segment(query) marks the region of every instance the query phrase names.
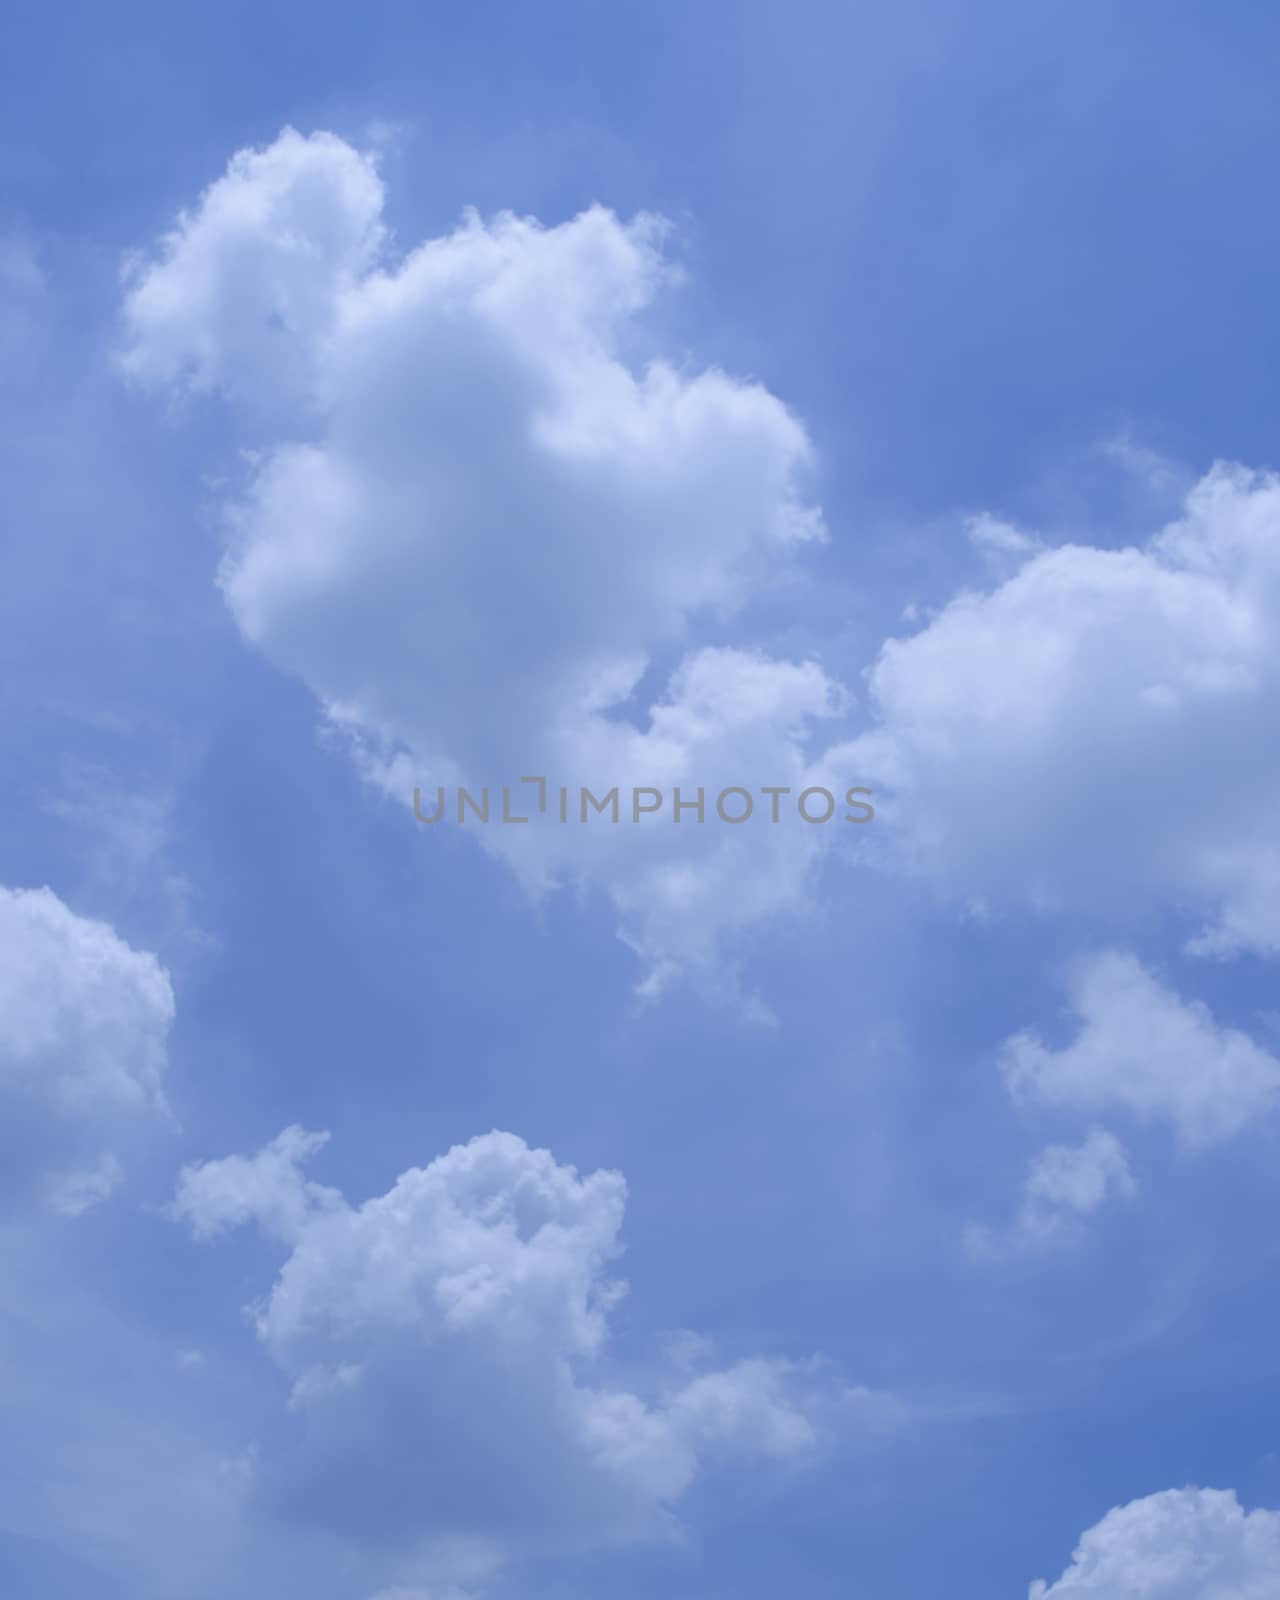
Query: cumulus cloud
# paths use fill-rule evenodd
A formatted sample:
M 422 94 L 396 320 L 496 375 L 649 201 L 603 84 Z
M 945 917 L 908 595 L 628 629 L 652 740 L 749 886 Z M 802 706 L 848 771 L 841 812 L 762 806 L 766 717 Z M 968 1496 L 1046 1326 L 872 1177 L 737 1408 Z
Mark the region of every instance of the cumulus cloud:
M 678 275 L 665 254 L 666 224 L 595 207 L 560 225 L 468 213 L 453 231 L 393 256 L 376 161 L 329 135 L 286 132 L 266 150 L 241 151 L 152 254 L 130 264 L 124 366 L 142 382 L 220 393 L 236 408 L 256 448 L 243 486 L 227 506 L 221 588 L 245 638 L 310 687 L 368 775 L 407 805 L 415 785 L 517 786 L 526 773 L 595 792 L 659 786 L 669 798 L 663 815 L 637 823 L 472 825 L 535 893 L 571 880 L 607 894 L 623 936 L 646 960 L 650 993 L 676 971 L 712 968 L 731 934 L 810 905 L 818 860 L 866 835 L 798 821 L 674 827 L 670 791 L 729 786 L 870 786 L 896 862 L 968 903 L 1117 911 L 1157 901 L 1186 915 L 1193 948 L 1205 954 L 1280 950 L 1280 757 L 1261 731 L 1275 724 L 1280 677 L 1280 478 L 1220 464 L 1188 492 L 1182 517 L 1136 548 L 1049 547 L 990 514 L 968 527 L 994 586 L 963 591 L 911 635 L 886 642 L 868 675 L 872 726 L 851 740 L 843 723 L 850 697 L 817 666 L 726 645 L 725 625 L 751 596 L 773 591 L 825 527 L 806 485 L 813 452 L 802 424 L 764 387 L 666 353 L 655 313 Z
M 1017 570 L 994 588 L 962 592 L 915 634 L 886 642 L 868 678 L 876 725 L 844 754 L 881 791 L 879 814 L 893 830 L 900 863 L 963 899 L 1055 909 L 1069 905 L 1110 912 L 1153 901 L 1181 911 L 1196 929 L 1193 947 L 1206 954 L 1280 950 L 1280 846 L 1274 824 L 1280 805 L 1280 750 L 1266 734 L 1280 711 L 1280 477 L 1219 464 L 1189 492 L 1183 516 L 1138 548 L 1106 549 L 1072 544 L 1036 552 L 987 522 L 979 540 L 1018 560 Z
M 1280 1061 L 1240 1031 L 1218 1024 L 1203 1003 L 1184 1000 L 1152 976 L 1132 954 L 1115 950 L 1097 953 L 1079 964 L 1071 985 L 1071 1006 L 1081 1026 L 1073 1042 L 1055 1050 L 1030 1031 L 1014 1035 L 1002 1049 L 1000 1065 L 1010 1091 L 1016 1098 L 1087 1111 L 1122 1109 L 1143 1120 L 1161 1119 L 1172 1123 L 1185 1145 L 1200 1146 L 1226 1139 L 1274 1108 L 1280 1098 Z
M 780 581 L 799 549 L 825 537 L 822 515 L 805 490 L 813 451 L 801 423 L 763 386 L 666 357 L 650 308 L 679 276 L 664 254 L 665 223 L 648 214 L 625 221 L 598 205 L 555 227 L 512 215 L 467 215 L 454 230 L 393 260 L 380 220 L 384 194 L 374 161 L 331 136 L 286 132 L 266 150 L 241 152 L 150 258 L 133 262 L 125 307 L 127 371 L 148 382 L 221 392 L 250 419 L 258 448 L 243 491 L 227 509 L 228 543 L 219 583 L 245 638 L 311 687 L 369 775 L 408 805 L 415 785 L 517 786 L 527 773 L 596 793 L 654 785 L 668 797 L 663 815 L 637 823 L 564 826 L 546 818 L 476 830 L 534 891 L 572 879 L 606 892 L 655 989 L 674 971 L 712 964 L 724 933 L 806 905 L 815 857 L 839 830 L 756 816 L 746 826 L 673 824 L 671 790 L 704 788 L 709 809 L 721 787 L 822 784 L 810 745 L 847 700 L 815 663 L 772 659 L 716 637 L 745 600 Z
M 382 191 L 372 166 L 340 140 L 323 133 L 305 141 L 290 129 L 268 150 L 235 154 L 222 181 L 208 188 L 195 214 L 183 214 L 161 244 L 162 270 L 151 268 L 137 255 L 125 264 L 131 344 L 123 359 L 126 371 L 145 381 L 185 384 L 196 390 L 223 389 L 242 401 L 259 406 L 267 396 L 281 403 L 306 402 L 315 380 L 318 347 L 335 329 L 343 294 L 370 266 L 382 242 Z
M 1280 1589 L 1280 1512 L 1262 1509 L 1246 1513 L 1233 1492 L 1188 1488 L 1158 1493 L 1113 1510 L 1082 1537 L 1069 1568 L 1054 1584 L 1039 1579 L 1031 1585 L 1029 1600 L 1230 1600 L 1270 1600 Z
M 240 152 L 154 251 L 129 266 L 124 367 L 144 382 L 224 396 L 255 445 L 244 482 L 228 503 L 220 586 L 245 638 L 308 685 L 368 776 L 408 806 L 415 785 L 502 789 L 532 773 L 577 792 L 661 788 L 667 805 L 644 821 L 471 823 L 473 833 L 536 893 L 570 880 L 605 893 L 655 992 L 674 972 L 712 969 L 732 934 L 810 907 L 819 860 L 867 836 L 843 825 L 771 824 L 763 802 L 746 825 L 672 823 L 672 790 L 703 788 L 709 809 L 723 786 L 870 787 L 896 863 L 968 903 L 1114 911 L 1157 901 L 1186 915 L 1193 948 L 1205 954 L 1280 950 L 1280 757 L 1261 731 L 1274 723 L 1280 691 L 1280 478 L 1220 464 L 1188 492 L 1182 517 L 1136 548 L 1049 547 L 990 514 L 969 523 L 993 586 L 963 591 L 911 635 L 886 642 L 868 675 L 871 727 L 848 738 L 849 694 L 815 662 L 780 660 L 726 641 L 725 626 L 751 597 L 774 590 L 826 529 L 806 486 L 813 453 L 802 423 L 766 388 L 665 352 L 657 312 L 679 274 L 667 259 L 663 220 L 593 208 L 559 225 L 468 213 L 453 231 L 393 255 L 376 161 L 330 135 L 286 132 L 267 149 Z
M 208 1162 L 183 1172 L 175 1208 L 203 1236 L 253 1217 L 290 1252 L 271 1291 L 254 1311 L 259 1336 L 288 1379 L 303 1441 L 297 1455 L 263 1470 L 280 1500 L 352 1540 L 395 1552 L 402 1566 L 384 1581 L 414 1588 L 429 1565 L 436 1586 L 475 1581 L 448 1552 L 462 1547 L 473 1567 L 515 1550 L 606 1543 L 658 1534 L 706 1461 L 718 1457 L 804 1461 L 842 1422 L 888 1419 L 887 1398 L 845 1388 L 821 1364 L 758 1360 L 697 1372 L 673 1362 L 646 1383 L 619 1378 L 608 1351 L 608 1318 L 626 1289 L 608 1270 L 618 1253 L 626 1184 L 616 1171 L 582 1175 L 508 1133 L 490 1133 L 400 1176 L 387 1193 L 355 1206 L 303 1177 L 298 1165 L 320 1149 L 321 1139 L 292 1128 L 255 1157 Z
M 1136 1190 L 1123 1144 L 1106 1129 L 1093 1128 L 1079 1145 L 1049 1145 L 1034 1158 L 1026 1181 L 1022 1204 L 1013 1225 L 1004 1236 L 978 1225 L 969 1229 L 968 1244 L 975 1254 L 994 1255 L 1006 1250 L 1041 1250 L 1069 1238 L 1077 1221 L 1098 1211 L 1110 1197 L 1130 1197 Z
M 135 1128 L 167 1112 L 162 1086 L 167 1063 L 167 1035 L 175 1010 L 168 974 L 152 954 L 132 949 L 105 923 L 76 915 L 48 888 L 25 890 L 0 887 L 0 1104 L 3 1108 L 1 1199 L 9 1206 L 33 1200 L 65 1214 L 77 1214 L 106 1198 L 122 1172 L 115 1145 L 129 1142 Z
M 299 1164 L 326 1146 L 330 1135 L 311 1133 L 292 1125 L 252 1157 L 229 1156 L 217 1162 L 186 1168 L 175 1204 L 175 1216 L 190 1223 L 196 1239 L 207 1239 L 232 1227 L 255 1221 L 269 1235 L 291 1244 L 312 1214 L 340 1203 L 340 1194 L 303 1178 Z

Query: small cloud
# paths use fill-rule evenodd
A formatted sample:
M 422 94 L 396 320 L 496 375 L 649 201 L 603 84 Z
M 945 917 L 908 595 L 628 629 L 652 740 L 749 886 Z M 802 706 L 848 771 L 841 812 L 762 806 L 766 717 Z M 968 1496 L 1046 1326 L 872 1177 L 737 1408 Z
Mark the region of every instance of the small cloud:
M 1157 980 L 1130 952 L 1110 950 L 1093 953 L 1078 965 L 1072 984 L 1072 1007 L 1080 1022 L 1076 1038 L 1061 1049 L 1052 1049 L 1030 1030 L 1011 1037 L 1002 1048 L 1000 1066 L 1010 1093 L 1015 1099 L 1080 1110 L 1123 1109 L 1141 1120 L 1162 1120 L 1172 1123 L 1186 1147 L 1206 1146 L 1233 1137 L 1280 1105 L 1280 1061 L 1241 1031 L 1219 1024 L 1203 1003 L 1186 1000 Z
M 1067 1242 L 1077 1234 L 1079 1219 L 1095 1214 L 1110 1197 L 1130 1198 L 1137 1190 L 1122 1143 L 1107 1130 L 1094 1127 L 1080 1145 L 1049 1145 L 1035 1157 L 1025 1184 L 1023 1202 L 1011 1227 L 1002 1231 L 971 1223 L 964 1236 L 969 1254 L 988 1259 L 1012 1253 L 1041 1251 Z
M 1006 576 L 1027 560 L 1047 548 L 1041 540 L 1018 529 L 1015 525 L 984 512 L 970 518 L 966 524 L 966 535 L 992 570 L 1002 576 Z
M 1123 431 L 1097 446 L 1100 452 L 1156 499 L 1174 501 L 1182 499 L 1193 485 L 1194 475 L 1174 459 L 1135 440 L 1131 434 Z

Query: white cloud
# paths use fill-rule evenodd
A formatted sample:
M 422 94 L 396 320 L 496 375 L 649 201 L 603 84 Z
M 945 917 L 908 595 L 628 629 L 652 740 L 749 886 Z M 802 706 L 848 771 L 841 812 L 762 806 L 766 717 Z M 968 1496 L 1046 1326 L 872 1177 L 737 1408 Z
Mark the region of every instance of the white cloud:
M 36 1195 L 55 1210 L 74 1215 L 105 1198 L 121 1174 L 114 1144 L 127 1141 L 144 1120 L 167 1114 L 162 1088 L 174 1002 L 168 976 L 153 954 L 133 950 L 107 924 L 76 915 L 50 889 L 18 890 L 0 887 L 0 1104 L 3 1108 L 4 1200 L 11 1204 Z
M 643 823 L 473 827 L 534 891 L 573 878 L 610 895 L 624 936 L 647 960 L 651 990 L 676 970 L 713 966 L 724 933 L 805 906 L 815 856 L 838 832 L 798 821 L 674 826 L 669 807 L 673 787 L 762 786 L 824 781 L 807 748 L 816 729 L 843 710 L 844 694 L 815 666 L 722 647 L 722 626 L 750 596 L 778 584 L 800 546 L 826 537 L 820 513 L 804 494 L 812 448 L 800 423 L 762 386 L 665 358 L 649 309 L 678 275 L 663 257 L 664 223 L 649 215 L 624 222 L 599 205 L 554 228 L 506 213 L 486 221 L 469 212 L 456 230 L 392 261 L 381 228 L 382 187 L 373 161 L 330 136 L 287 132 L 266 151 L 240 153 L 148 264 L 136 262 L 126 306 L 128 370 L 144 380 L 218 389 L 243 408 L 266 394 L 274 414 L 254 422 L 262 449 L 234 506 L 219 582 L 244 636 L 309 686 L 353 744 L 364 771 L 409 805 L 414 784 L 518 785 L 527 773 L 595 792 L 655 785 L 668 796 L 663 818 Z
M 1131 953 L 1107 950 L 1082 961 L 1074 976 L 1070 1001 L 1081 1026 L 1074 1041 L 1060 1049 L 1051 1048 L 1031 1031 L 1013 1036 L 1002 1049 L 1000 1066 L 1014 1097 L 1091 1112 L 1119 1107 L 1144 1120 L 1159 1118 L 1173 1123 L 1185 1145 L 1198 1146 L 1229 1138 L 1280 1102 L 1280 1062 L 1246 1035 L 1217 1023 L 1203 1003 L 1184 1000 L 1156 980 Z
M 821 1365 L 749 1359 L 720 1371 L 689 1372 L 690 1349 L 647 1384 L 618 1378 L 608 1351 L 608 1316 L 626 1288 L 607 1271 L 618 1253 L 626 1186 L 617 1172 L 581 1175 L 510 1134 L 492 1132 L 400 1176 L 388 1192 L 355 1208 L 296 1169 L 322 1142 L 295 1128 L 250 1161 L 233 1158 L 186 1169 L 178 1189 L 177 1210 L 203 1235 L 253 1216 L 292 1248 L 278 1279 L 255 1313 L 259 1335 L 289 1380 L 306 1441 L 298 1456 L 276 1466 L 276 1492 L 335 1531 L 357 1541 L 372 1534 L 402 1553 L 405 1569 L 389 1579 L 413 1587 L 428 1564 L 434 1585 L 471 1584 L 475 1576 L 445 1558 L 453 1540 L 480 1540 L 482 1553 L 606 1543 L 658 1534 L 706 1460 L 721 1456 L 801 1462 L 840 1425 L 889 1418 L 888 1398 L 842 1387 Z
M 1156 1494 L 1113 1510 L 1082 1537 L 1071 1564 L 1055 1584 L 1039 1580 L 1031 1585 L 1029 1600 L 1218 1600 L 1271 1600 L 1280 1590 L 1280 1513 L 1263 1509 L 1245 1513 L 1234 1492 L 1188 1488 Z
M 515 787 L 527 773 L 598 793 L 652 784 L 668 796 L 663 816 L 645 821 L 469 826 L 536 893 L 566 881 L 605 891 L 655 993 L 673 973 L 716 970 L 731 935 L 810 908 L 819 859 L 868 841 L 863 829 L 766 822 L 673 826 L 672 788 L 782 785 L 871 786 L 891 857 L 969 905 L 1088 909 L 1122 918 L 1137 904 L 1165 904 L 1187 917 L 1192 947 L 1205 954 L 1280 950 L 1280 753 L 1264 736 L 1280 702 L 1280 478 L 1221 464 L 1190 490 L 1183 517 L 1137 548 L 1054 547 L 986 513 L 969 522 L 970 537 L 1004 581 L 961 593 L 913 634 L 886 642 L 868 676 L 875 727 L 851 740 L 842 735 L 849 697 L 816 663 L 778 660 L 726 642 L 726 625 L 747 601 L 789 580 L 798 552 L 825 534 L 805 484 L 813 452 L 801 423 L 764 387 L 666 356 L 655 313 L 678 275 L 664 256 L 665 224 L 648 215 L 625 222 L 599 206 L 553 228 L 523 217 L 467 215 L 453 231 L 393 258 L 375 161 L 331 136 L 286 133 L 266 150 L 241 152 L 150 259 L 134 262 L 125 307 L 127 369 L 144 381 L 222 393 L 238 410 L 256 447 L 242 490 L 229 502 L 221 587 L 245 638 L 311 688 L 367 775 L 407 806 L 415 786 Z
M 1028 559 L 1045 548 L 1040 540 L 1022 531 L 1012 524 L 987 513 L 982 513 L 967 520 L 966 533 L 993 572 L 1002 577 L 1014 571 Z
M 868 680 L 879 725 L 843 754 L 879 792 L 879 816 L 894 831 L 901 862 L 960 898 L 1125 914 L 1135 903 L 1164 904 L 1200 922 L 1195 948 L 1205 953 L 1280 950 L 1280 747 L 1266 735 L 1280 712 L 1280 478 L 1220 464 L 1189 492 L 1184 516 L 1139 548 L 1109 550 L 1073 544 L 1032 554 L 994 590 L 961 593 L 916 634 L 884 644 Z
M 195 214 L 183 214 L 162 245 L 163 268 L 150 270 L 138 256 L 125 266 L 132 343 L 123 360 L 129 373 L 148 382 L 181 382 L 196 390 L 222 389 L 255 407 L 268 398 L 280 404 L 306 402 L 315 379 L 320 345 L 335 332 L 342 296 L 371 264 L 384 238 L 379 220 L 383 196 L 373 166 L 332 135 L 318 134 L 306 141 L 289 129 L 269 150 L 240 152 L 231 160 L 226 175 L 206 191 Z
M 309 1133 L 292 1125 L 252 1157 L 230 1156 L 219 1161 L 185 1169 L 174 1209 L 178 1218 L 189 1222 L 196 1238 L 207 1239 L 231 1227 L 255 1222 L 271 1236 L 292 1244 L 315 1212 L 333 1208 L 342 1201 L 338 1192 L 304 1179 L 299 1164 L 326 1146 L 330 1135 Z
M 1023 1200 L 1014 1224 L 1004 1236 L 978 1225 L 968 1230 L 968 1244 L 976 1254 L 995 1255 L 1007 1250 L 1041 1250 L 1069 1239 L 1077 1220 L 1097 1212 L 1111 1196 L 1126 1197 L 1133 1195 L 1135 1187 L 1124 1146 L 1107 1129 L 1093 1128 L 1079 1145 L 1047 1145 L 1033 1160 L 1025 1186 Z
M 1079 1146 L 1050 1145 L 1036 1158 L 1027 1182 L 1027 1199 L 1051 1209 L 1061 1209 L 1087 1216 L 1097 1210 L 1111 1191 L 1132 1192 L 1133 1185 L 1123 1147 L 1113 1135 L 1102 1129 L 1093 1129 Z

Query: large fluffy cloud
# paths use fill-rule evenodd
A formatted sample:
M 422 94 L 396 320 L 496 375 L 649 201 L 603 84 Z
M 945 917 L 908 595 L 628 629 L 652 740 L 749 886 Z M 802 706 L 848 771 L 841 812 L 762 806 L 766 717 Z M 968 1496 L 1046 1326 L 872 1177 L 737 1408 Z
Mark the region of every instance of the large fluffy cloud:
M 1190 492 L 1183 517 L 1137 548 L 1050 547 L 988 517 L 974 531 L 1004 581 L 958 595 L 913 635 L 886 643 L 868 677 L 874 726 L 851 741 L 836 721 L 848 698 L 817 666 L 726 647 L 725 623 L 746 599 L 784 582 L 798 548 L 824 534 L 804 485 L 811 452 L 801 424 L 765 389 L 665 353 L 653 308 L 676 274 L 663 255 L 664 224 L 594 208 L 554 228 L 511 215 L 466 217 L 455 230 L 393 259 L 382 223 L 383 191 L 374 163 L 332 136 L 286 133 L 266 150 L 241 152 L 150 258 L 134 262 L 126 306 L 128 369 L 145 381 L 221 392 L 238 408 L 258 450 L 230 507 L 221 585 L 245 637 L 312 688 L 371 775 L 407 803 L 415 785 L 517 786 L 526 773 L 597 792 L 652 784 L 668 796 L 663 815 L 640 823 L 471 825 L 534 888 L 574 878 L 605 890 L 656 984 L 678 967 L 709 966 L 726 933 L 805 906 L 823 848 L 865 835 L 788 821 L 672 826 L 671 790 L 736 786 L 871 785 L 902 864 L 969 902 L 1119 910 L 1152 901 L 1175 909 L 1204 953 L 1280 949 L 1280 756 L 1268 738 L 1280 693 L 1280 479 L 1220 465 Z
M 1190 1488 L 1159 1493 L 1113 1510 L 1082 1537 L 1070 1567 L 1054 1584 L 1039 1580 L 1031 1585 L 1029 1600 L 1271 1600 L 1280 1590 L 1280 1513 L 1266 1509 L 1245 1513 L 1233 1492 Z
M 80 1212 L 104 1198 L 120 1175 L 119 1151 L 146 1120 L 165 1113 L 162 1083 L 174 1003 L 168 976 L 152 954 L 131 949 L 107 924 L 74 914 L 50 889 L 19 890 L 0 887 L 0 1100 L 1 1198 L 8 1205 L 34 1200 L 64 1212 Z
M 778 581 L 799 546 L 825 537 L 821 514 L 804 494 L 811 449 L 802 425 L 763 386 L 666 358 L 648 308 L 677 275 L 663 257 L 664 223 L 648 215 L 626 222 L 598 206 L 554 228 L 515 215 L 467 216 L 456 229 L 393 261 L 381 231 L 382 187 L 373 163 L 333 137 L 286 132 L 267 150 L 241 152 L 148 261 L 137 261 L 126 305 L 128 370 L 144 380 L 219 390 L 253 418 L 262 450 L 229 519 L 221 586 L 245 637 L 314 690 L 331 717 L 351 735 L 366 770 L 408 804 L 414 785 L 515 786 L 527 774 L 594 792 L 654 785 L 668 797 L 663 816 L 638 823 L 491 825 L 483 838 L 534 887 L 576 877 L 612 896 L 624 936 L 646 956 L 655 983 L 674 968 L 708 963 L 723 932 L 802 905 L 821 832 L 787 809 L 783 823 L 720 824 L 712 807 L 720 787 L 822 783 L 808 748 L 814 730 L 843 707 L 843 696 L 817 666 L 722 647 L 722 625 L 749 596 Z M 674 787 L 705 788 L 709 823 L 674 826 L 669 805 Z
M 1280 478 L 1220 464 L 1191 490 L 1183 517 L 1138 548 L 1004 546 L 1021 568 L 994 589 L 961 593 L 914 635 L 886 643 L 869 677 L 878 728 L 858 740 L 847 757 L 889 794 L 882 801 L 906 863 L 956 895 L 981 902 L 1083 907 L 1108 913 L 1154 902 L 1183 914 L 1203 953 L 1280 950 L 1280 748 L 1270 734 L 1280 713 Z
M 255 1156 L 209 1162 L 184 1171 L 175 1208 L 204 1237 L 253 1217 L 289 1251 L 274 1287 L 255 1310 L 259 1335 L 289 1381 L 303 1448 L 265 1470 L 270 1493 L 359 1544 L 374 1543 L 401 1563 L 387 1583 L 431 1565 L 439 1583 L 467 1576 L 448 1571 L 448 1551 L 497 1555 L 513 1550 L 607 1542 L 656 1534 L 706 1461 L 719 1455 L 799 1461 L 848 1413 L 884 1414 L 887 1402 L 840 1385 L 817 1365 L 750 1359 L 720 1370 L 691 1371 L 686 1361 L 625 1379 L 607 1349 L 608 1319 L 625 1288 L 608 1270 L 618 1251 L 626 1185 L 615 1171 L 583 1176 L 510 1134 L 494 1132 L 401 1175 L 387 1193 L 352 1207 L 337 1191 L 305 1179 L 299 1163 L 320 1151 L 324 1138 L 291 1128 Z
M 956 597 L 912 636 L 887 642 L 868 675 L 873 728 L 849 741 L 840 729 L 848 698 L 815 661 L 784 662 L 724 641 L 722 623 L 750 596 L 785 577 L 797 549 L 824 532 L 803 485 L 810 449 L 799 422 L 762 387 L 664 358 L 652 311 L 672 279 L 659 218 L 620 219 L 598 206 L 555 228 L 510 215 L 464 222 L 405 255 L 390 254 L 376 164 L 336 138 L 287 132 L 266 150 L 241 152 L 150 258 L 134 262 L 126 307 L 128 369 L 146 381 L 219 392 L 240 409 L 260 449 L 228 512 L 221 587 L 245 637 L 312 688 L 368 776 L 403 800 L 441 785 L 514 792 L 519 825 L 467 823 L 535 889 L 569 878 L 605 890 L 655 989 L 680 968 L 711 969 L 725 933 L 806 908 L 818 858 L 860 830 L 756 812 L 742 826 L 718 820 L 713 797 L 724 785 L 844 788 L 867 780 L 897 863 L 966 900 L 1127 914 L 1135 904 L 1174 908 L 1203 952 L 1280 948 L 1280 759 L 1264 736 L 1280 697 L 1280 479 L 1220 465 L 1190 492 L 1183 517 L 1136 548 L 1051 547 L 987 516 L 971 530 L 1000 581 Z M 1055 1049 L 1030 1032 L 1009 1042 L 1003 1062 L 1015 1092 L 1091 1113 L 1114 1108 L 1171 1119 L 1190 1144 L 1224 1137 L 1274 1101 L 1280 1063 L 1116 955 L 1087 963 L 1078 982 L 1079 1040 Z M 534 810 L 527 773 L 569 786 L 570 822 Z M 621 793 L 621 822 L 576 816 L 582 786 Z M 1032 1186 L 1018 1232 L 1071 1212 Z M 675 788 L 704 790 L 707 821 L 672 823 Z M 666 805 L 641 823 L 627 820 L 633 786 L 661 789 Z

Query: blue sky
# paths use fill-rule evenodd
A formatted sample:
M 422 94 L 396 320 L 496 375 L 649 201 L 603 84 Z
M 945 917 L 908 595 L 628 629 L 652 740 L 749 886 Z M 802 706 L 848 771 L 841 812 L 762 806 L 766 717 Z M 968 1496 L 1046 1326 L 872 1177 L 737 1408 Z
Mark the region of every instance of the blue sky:
M 1273 294 L 1279 19 L 1261 5 L 532 6 L 18 9 L 0 103 L 1 715 L 6 750 L 0 836 L 0 1236 L 0 1587 L 16 1596 L 494 1600 L 982 1597 L 1260 1600 L 1280 1589 L 1274 1160 L 1280 1099 L 1280 763 L 1280 532 Z M 416 824 L 412 789 L 511 784 L 544 770 L 555 784 L 692 786 L 871 786 L 872 823 L 620 824 Z

